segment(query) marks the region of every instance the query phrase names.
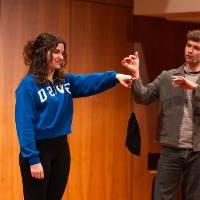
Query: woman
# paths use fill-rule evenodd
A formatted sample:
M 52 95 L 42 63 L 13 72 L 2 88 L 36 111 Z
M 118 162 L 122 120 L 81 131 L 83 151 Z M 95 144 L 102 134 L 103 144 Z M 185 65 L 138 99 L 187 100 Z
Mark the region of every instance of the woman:
M 80 75 L 68 73 L 64 74 L 64 68 L 67 62 L 66 45 L 62 38 L 50 33 L 43 33 L 25 45 L 24 50 L 24 58 L 25 64 L 29 66 L 28 74 L 24 78 L 19 85 L 16 91 L 16 97 L 15 118 L 20 147 L 19 163 L 22 177 L 24 197 L 25 200 L 61 200 L 63 194 L 67 183 L 70 166 L 70 156 L 69 147 L 67 141 L 67 135 L 71 132 L 71 128 L 73 109 L 73 98 L 90 96 L 99 93 L 116 85 L 118 81 L 126 87 L 130 87 L 131 81 L 131 76 L 127 75 L 119 74 L 113 71 L 102 73 L 84 74 Z

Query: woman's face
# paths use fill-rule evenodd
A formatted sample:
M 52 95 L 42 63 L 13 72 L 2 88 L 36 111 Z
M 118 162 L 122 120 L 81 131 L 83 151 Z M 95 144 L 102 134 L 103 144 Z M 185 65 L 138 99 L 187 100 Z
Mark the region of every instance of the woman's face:
M 61 67 L 64 63 L 64 54 L 65 48 L 64 50 L 64 45 L 63 43 L 59 43 L 56 48 L 52 51 L 52 55 L 50 59 L 50 55 L 51 53 L 49 50 L 47 57 L 48 55 L 48 60 L 50 60 L 49 64 L 49 68 L 52 72 L 53 71 L 57 69 L 60 69 Z

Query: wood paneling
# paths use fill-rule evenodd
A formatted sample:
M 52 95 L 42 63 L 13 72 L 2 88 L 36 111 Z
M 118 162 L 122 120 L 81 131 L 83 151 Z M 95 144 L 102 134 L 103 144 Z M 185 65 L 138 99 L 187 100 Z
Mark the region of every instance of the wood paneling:
M 1 199 L 7 200 L 14 199 L 18 200 L 22 199 L 22 190 L 21 179 L 18 164 L 18 153 L 19 151 L 14 122 L 14 92 L 19 82 L 26 72 L 26 68 L 23 63 L 22 54 L 22 50 L 26 41 L 44 31 L 54 32 L 62 36 L 67 40 L 68 46 L 68 55 L 72 54 L 68 61 L 72 59 L 72 63 L 71 67 L 73 72 L 88 72 L 101 71 L 113 69 L 119 71 L 123 71 L 120 65 L 121 59 L 128 54 L 128 50 L 132 47 L 132 36 L 129 31 L 131 24 L 131 8 L 112 4 L 77 2 L 73 0 L 72 10 L 70 10 L 70 1 L 66 0 L 55 1 L 47 0 L 1 0 L 0 58 L 0 67 L 1 71 L 0 76 L 0 150 L 0 189 Z M 127 119 L 130 110 L 129 91 L 119 86 L 103 94 L 83 100 L 77 100 L 75 104 L 74 129 L 73 133 L 70 138 L 70 143 L 72 155 L 72 164 L 68 188 L 63 198 L 69 200 L 80 199 L 87 200 L 91 198 L 95 200 L 102 199 L 130 199 L 132 179 L 130 175 L 131 171 L 131 156 L 124 147 Z M 71 26 L 69 21 L 71 18 Z
M 44 31 L 56 32 L 58 34 L 63 36 L 67 40 L 69 40 L 69 0 L 63 0 L 57 1 L 45 0 L 1 0 L 1 13 L 0 20 L 1 18 L 0 37 L 0 70 L 1 68 L 0 78 L 0 139 L 0 199 L 9 200 L 22 200 L 22 194 L 21 181 L 18 163 L 18 145 L 15 128 L 14 119 L 14 93 L 18 83 L 24 75 L 27 70 L 23 63 L 22 54 L 23 45 L 24 45 L 26 41 Z
M 130 112 L 130 94 L 128 90 L 118 86 L 117 87 L 96 96 L 83 99 L 79 99 L 75 100 L 75 110 L 73 132 L 70 139 L 70 143 L 72 155 L 72 165 L 69 186 L 69 199 L 76 199 L 87 200 L 92 198 L 94 200 L 114 200 L 131 199 L 131 160 L 131 156 L 125 148 L 124 144 L 126 131 L 127 119 Z M 132 22 L 131 9 L 123 7 L 73 1 L 72 5 L 71 54 L 71 68 L 72 72 L 81 73 L 110 70 L 113 69 L 118 71 L 122 71 L 120 64 L 122 58 L 130 52 L 130 44 L 133 40 L 129 28 Z
M 109 4 L 114 5 L 125 6 L 132 7 L 133 5 L 133 0 L 73 0 L 76 1 L 82 1 L 87 3 L 92 2 L 90 3 L 94 3 Z
M 186 41 L 186 35 L 188 30 L 195 29 L 199 29 L 199 24 L 186 23 L 180 22 L 168 21 L 164 19 L 152 17 L 136 17 L 135 15 L 134 20 L 134 26 L 133 24 L 134 29 L 133 34 L 134 32 L 134 39 L 135 43 L 136 43 L 142 47 L 143 54 L 141 55 L 143 59 L 143 66 L 146 66 L 147 73 L 149 76 L 150 80 L 152 80 L 163 70 L 170 69 L 174 67 L 179 66 L 184 62 L 184 49 Z

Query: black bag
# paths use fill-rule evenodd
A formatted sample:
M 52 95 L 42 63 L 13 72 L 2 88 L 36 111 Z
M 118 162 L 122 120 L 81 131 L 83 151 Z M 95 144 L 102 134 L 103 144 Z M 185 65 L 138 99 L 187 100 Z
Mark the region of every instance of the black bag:
M 140 156 L 141 148 L 141 141 L 140 130 L 139 126 L 135 113 L 132 112 L 128 122 L 127 133 L 126 138 L 126 142 L 125 144 L 129 151 L 133 154 Z

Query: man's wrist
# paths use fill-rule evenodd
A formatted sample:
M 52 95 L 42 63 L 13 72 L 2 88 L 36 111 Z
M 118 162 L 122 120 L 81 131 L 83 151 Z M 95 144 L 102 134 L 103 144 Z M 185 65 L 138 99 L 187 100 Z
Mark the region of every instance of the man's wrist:
M 132 73 L 132 77 L 136 80 L 140 79 L 140 77 L 139 73 Z
M 194 87 L 194 89 L 200 89 L 200 85 L 199 84 L 195 84 Z

